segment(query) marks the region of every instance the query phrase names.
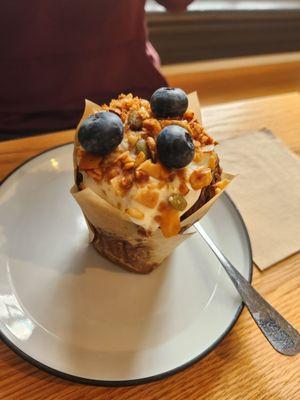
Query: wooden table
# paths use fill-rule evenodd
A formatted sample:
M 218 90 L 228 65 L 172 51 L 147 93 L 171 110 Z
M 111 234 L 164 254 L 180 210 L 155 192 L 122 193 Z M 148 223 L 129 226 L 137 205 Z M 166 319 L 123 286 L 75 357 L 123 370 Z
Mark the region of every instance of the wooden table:
M 199 93 L 202 105 L 209 105 L 255 97 L 286 93 L 292 91 L 300 91 L 300 52 L 287 53 L 244 57 L 214 60 L 192 62 L 181 64 L 167 65 L 162 67 L 163 72 L 167 78 L 170 85 L 182 88 L 188 93 L 195 90 Z
M 0 348 L 0 399 L 31 400 L 45 399 L 84 400 L 88 399 L 149 400 L 242 400 L 300 400 L 300 356 L 292 358 L 281 356 L 274 351 L 258 331 L 248 312 L 244 310 L 236 325 L 218 347 L 205 358 L 182 372 L 163 380 L 139 386 L 123 388 L 109 388 L 86 386 L 66 381 L 46 373 L 30 365 L 1 343 Z M 296 93 L 267 97 L 207 107 L 203 109 L 204 123 L 210 133 L 219 138 L 224 138 L 233 132 L 237 135 L 264 127 L 268 127 L 286 142 L 293 151 L 300 154 L 300 95 Z M 263 272 L 254 269 L 253 282 L 257 289 L 289 320 L 299 329 L 300 325 L 300 255 L 298 254 Z M 72 140 L 74 131 L 67 131 L 54 134 L 0 143 L 0 179 L 28 158 L 48 148 Z

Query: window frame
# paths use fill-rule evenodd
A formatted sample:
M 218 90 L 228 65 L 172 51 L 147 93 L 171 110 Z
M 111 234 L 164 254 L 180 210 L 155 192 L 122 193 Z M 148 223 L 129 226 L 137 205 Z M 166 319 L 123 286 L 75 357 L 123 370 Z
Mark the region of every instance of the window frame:
M 295 51 L 300 51 L 300 7 L 300 3 L 298 9 L 282 9 L 278 8 L 270 10 L 237 10 L 229 9 L 209 11 L 189 11 L 179 14 L 171 14 L 167 12 L 147 12 L 147 21 L 150 40 L 160 55 L 163 64 L 243 56 Z

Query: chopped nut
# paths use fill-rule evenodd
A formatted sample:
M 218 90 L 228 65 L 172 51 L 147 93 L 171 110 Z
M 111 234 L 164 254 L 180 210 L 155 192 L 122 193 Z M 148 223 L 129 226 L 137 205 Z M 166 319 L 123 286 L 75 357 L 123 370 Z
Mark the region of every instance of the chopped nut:
M 156 162 L 157 157 L 156 154 L 156 144 L 155 140 L 151 137 L 147 137 L 146 142 L 150 152 L 152 161 L 155 162 Z
M 128 161 L 130 162 L 126 162 L 124 165 L 124 169 L 127 170 L 131 169 L 133 168 L 135 163 L 133 162 L 135 161 Z
M 135 195 L 134 199 L 145 206 L 146 207 L 150 208 L 154 208 L 156 205 L 158 201 L 159 197 L 159 193 L 156 191 L 149 190 L 148 188 L 141 190 Z
M 119 167 L 117 166 L 113 166 L 108 168 L 105 170 L 105 175 L 108 179 L 108 180 L 112 179 L 120 174 L 121 171 Z
M 112 179 L 111 178 L 110 182 L 115 191 L 117 195 L 122 197 L 124 194 L 124 190 L 120 185 L 120 177 L 116 177 Z
M 156 190 L 158 187 L 157 183 L 159 183 L 160 182 L 153 182 L 151 183 L 150 183 L 147 185 L 147 189 L 152 190 Z
M 150 161 L 152 160 L 147 160 L 141 164 L 138 168 L 146 172 L 151 176 L 159 180 L 166 180 L 170 177 L 171 173 L 164 167 L 159 163 L 154 164 Z
M 133 183 L 133 176 L 131 175 L 127 175 L 129 176 L 124 176 L 121 180 L 120 185 L 121 187 L 127 190 L 131 188 Z
M 147 108 L 145 109 L 150 110 L 150 105 L 149 101 L 145 99 L 141 99 L 140 102 L 142 107 Z
M 226 178 L 218 182 L 214 185 L 215 187 L 220 189 L 222 190 L 231 182 Z
M 123 153 L 118 149 L 116 149 L 116 150 L 109 154 L 104 157 L 102 162 L 103 166 L 108 167 L 106 166 L 111 166 L 112 164 L 116 164 L 118 161 L 118 157 Z
M 100 164 L 102 159 L 101 156 L 93 154 L 93 153 L 83 151 L 81 154 L 81 158 L 79 164 L 79 169 L 84 170 L 93 169 L 98 168 Z
M 212 176 L 211 171 L 209 168 L 205 168 L 201 167 L 192 172 L 189 179 L 191 185 L 194 190 L 198 190 L 209 185 L 210 184 L 212 180 Z
M 129 156 L 129 151 L 126 151 L 122 153 L 117 157 L 116 158 L 114 161 L 115 162 L 121 161 L 125 159 Z
M 205 134 L 204 133 L 201 137 L 201 139 L 202 143 L 206 144 L 208 139 L 208 136 Z
M 121 164 L 125 164 L 130 162 L 134 162 L 134 161 L 131 157 L 130 155 L 125 156 L 127 157 L 122 158 L 121 162 L 123 163 Z
M 164 236 L 166 237 L 170 237 L 174 236 L 179 233 L 180 229 L 180 219 L 179 212 L 173 208 L 170 207 L 168 208 L 162 212 L 161 216 L 160 227 Z
M 151 118 L 150 117 L 150 112 L 151 110 L 149 102 L 148 101 L 148 106 L 146 107 L 144 107 L 142 104 L 141 107 L 139 111 L 140 114 L 143 120 Z M 141 100 L 141 105 L 142 103 L 142 102 Z
M 192 132 L 194 139 L 199 140 L 201 143 L 200 137 L 203 133 L 204 132 L 204 128 L 197 122 L 192 122 L 194 123 L 190 123 L 190 128 Z
M 177 125 L 182 127 L 192 134 L 191 128 L 190 127 L 187 121 L 183 120 L 162 120 L 160 121 L 163 128 L 170 125 Z
M 119 100 L 113 99 L 112 99 L 109 105 L 109 107 L 110 109 L 121 109 L 121 102 Z M 120 110 L 120 112 L 121 114 L 121 110 Z
M 154 219 L 159 225 L 161 222 L 161 216 L 160 215 L 156 215 L 154 218 Z
M 149 134 L 153 136 L 157 136 L 160 132 L 162 128 L 160 123 L 157 119 L 153 118 L 150 118 L 143 121 L 143 127 L 147 130 Z
M 134 166 L 137 167 L 145 161 L 146 157 L 144 152 L 142 151 L 140 151 L 137 156 L 135 160 L 135 162 Z
M 193 141 L 195 148 L 197 148 L 201 146 L 201 143 L 199 141 L 195 140 L 193 140 Z
M 145 109 L 150 110 L 150 105 L 149 101 L 145 99 L 141 99 L 140 102 L 142 107 L 147 108 Z
M 148 146 L 149 149 L 152 150 L 156 150 L 156 143 L 154 139 L 152 138 L 154 137 L 147 137 L 146 142 Z
M 112 108 L 121 108 L 122 106 L 121 100 L 120 102 L 119 99 L 112 99 L 110 102 L 109 107 Z
M 189 121 L 193 120 L 194 116 L 194 112 L 193 112 L 189 110 L 188 110 L 184 113 L 183 118 Z
M 181 182 L 179 186 L 179 190 L 180 194 L 184 195 L 185 196 L 189 191 L 189 189 L 185 182 Z
M 127 210 L 126 208 L 126 213 L 133 218 L 141 220 L 144 218 L 144 214 L 139 210 L 135 208 L 128 208 Z
M 162 212 L 168 208 L 168 204 L 166 202 L 162 201 L 159 203 L 158 210 L 158 211 Z
M 113 107 L 109 108 L 108 106 L 108 111 L 112 112 L 113 113 L 114 113 L 120 117 L 121 117 L 122 112 L 121 111 L 119 108 L 111 108 Z
M 206 142 L 207 145 L 213 144 L 217 145 L 219 143 L 212 138 L 213 137 L 208 136 L 208 138 Z
M 99 183 L 101 181 L 102 177 L 102 173 L 100 169 L 90 169 L 85 171 L 87 175 L 95 180 L 95 181 Z
M 209 145 L 202 146 L 201 151 L 204 153 L 209 153 L 209 154 L 214 150 L 214 146 L 213 144 L 209 144 Z
M 208 165 L 211 170 L 214 170 L 216 166 L 217 158 L 216 153 L 212 153 L 210 156 L 209 163 Z
M 149 179 L 149 174 L 144 171 L 140 170 L 136 170 L 135 173 L 135 178 L 138 183 L 142 184 L 148 181 Z
M 170 171 L 168 177 L 164 178 L 167 182 L 171 182 L 175 180 L 174 179 L 176 178 L 176 172 L 174 171 Z
M 214 139 L 207 134 L 206 134 L 204 130 L 203 132 L 204 132 L 201 136 L 200 134 L 199 140 L 202 144 L 203 145 L 208 145 L 213 144 L 215 143 Z
M 127 122 L 126 121 L 127 115 L 128 114 L 124 111 L 122 112 L 120 117 L 123 123 Z
M 162 182 L 158 182 L 156 185 L 156 186 L 158 189 L 162 189 L 166 184 L 165 182 L 161 181 Z
M 196 163 L 200 162 L 202 157 L 201 156 L 201 151 L 200 153 L 199 148 L 198 150 L 196 147 L 194 156 L 193 161 Z
M 101 107 L 101 110 L 106 111 L 110 111 L 110 108 L 107 104 L 103 103 L 105 104 L 101 105 L 100 109 Z
M 132 149 L 136 144 L 139 139 L 140 139 L 140 135 L 139 135 L 135 133 L 128 133 L 127 138 L 128 142 Z

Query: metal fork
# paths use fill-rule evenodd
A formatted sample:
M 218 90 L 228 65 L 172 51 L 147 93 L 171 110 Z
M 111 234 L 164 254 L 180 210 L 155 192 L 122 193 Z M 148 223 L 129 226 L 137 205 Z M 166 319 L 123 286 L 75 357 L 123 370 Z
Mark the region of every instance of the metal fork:
M 300 335 L 298 331 L 271 306 L 236 269 L 209 236 L 198 222 L 194 226 L 203 239 L 214 253 L 226 271 L 241 297 L 245 305 L 248 309 L 251 315 L 263 334 L 276 351 L 284 355 L 292 356 L 300 353 Z

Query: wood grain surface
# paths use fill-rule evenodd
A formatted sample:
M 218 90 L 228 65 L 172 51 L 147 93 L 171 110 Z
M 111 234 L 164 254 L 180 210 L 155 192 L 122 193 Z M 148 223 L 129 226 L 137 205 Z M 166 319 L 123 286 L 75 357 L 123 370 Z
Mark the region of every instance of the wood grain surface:
M 206 357 L 187 369 L 163 380 L 138 386 L 114 388 L 95 387 L 69 382 L 48 374 L 25 362 L 4 344 L 0 343 L 0 399 L 19 400 L 59 399 L 66 400 L 108 399 L 128 400 L 242 400 L 300 400 L 300 357 L 284 357 L 275 352 L 260 333 L 245 309 L 236 325 L 219 346 Z M 291 149 L 300 155 L 300 96 L 297 92 L 283 95 L 261 98 L 207 107 L 203 109 L 204 123 L 209 132 L 221 139 L 266 127 L 282 138 Z M 300 255 L 298 254 L 262 272 L 254 269 L 254 285 L 294 326 L 300 329 Z M 2 179 L 20 163 L 46 149 L 72 140 L 74 132 L 70 131 L 0 143 L 0 179 Z
M 168 80 L 171 86 L 180 87 L 189 92 L 196 90 L 199 94 L 202 104 L 207 105 L 233 101 L 262 96 L 287 93 L 293 91 L 300 91 L 300 52 L 271 55 L 244 57 L 210 61 L 201 61 L 197 62 L 164 66 L 162 69 Z

